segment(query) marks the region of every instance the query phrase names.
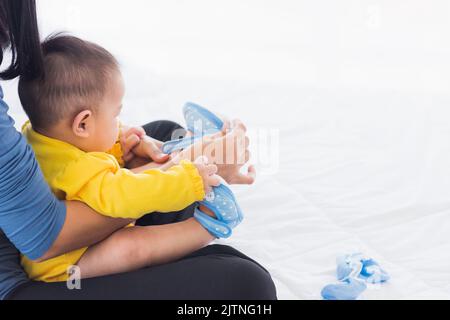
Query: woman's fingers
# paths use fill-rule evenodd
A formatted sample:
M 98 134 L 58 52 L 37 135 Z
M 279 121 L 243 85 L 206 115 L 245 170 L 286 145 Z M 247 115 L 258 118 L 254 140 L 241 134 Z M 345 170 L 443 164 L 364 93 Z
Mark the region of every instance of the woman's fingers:
M 163 153 L 161 149 L 162 145 L 163 144 L 158 144 L 159 141 L 149 138 L 147 138 L 145 142 L 146 144 L 146 152 L 149 158 L 151 158 L 154 162 L 159 163 L 165 163 L 170 157 L 170 155 L 166 154 Z
M 194 162 L 194 164 L 203 165 L 207 165 L 209 161 L 209 160 L 206 156 L 202 155 L 198 157 L 197 157 Z
M 247 133 L 247 129 L 246 127 L 242 121 L 238 119 L 234 119 L 236 120 L 233 120 L 233 130 L 241 131 L 245 133 L 246 131 Z
M 157 147 L 161 150 L 164 144 L 164 142 L 154 139 L 152 139 Z
M 223 134 L 227 134 L 229 130 L 231 130 L 232 125 L 230 120 L 227 119 L 223 119 L 224 124 L 222 128 L 222 132 Z
M 252 164 L 250 167 L 249 165 L 248 172 L 245 174 L 239 173 L 237 177 L 234 179 L 233 184 L 249 185 L 254 184 L 254 183 L 256 180 L 256 169 Z
M 246 163 L 250 160 L 251 156 L 251 152 L 247 150 L 245 153 L 245 163 Z

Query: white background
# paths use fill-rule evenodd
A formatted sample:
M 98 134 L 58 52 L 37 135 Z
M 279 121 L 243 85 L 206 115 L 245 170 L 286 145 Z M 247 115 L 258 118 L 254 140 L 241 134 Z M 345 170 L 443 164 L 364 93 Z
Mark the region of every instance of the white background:
M 316 88 L 369 89 L 381 89 L 393 92 L 410 92 L 447 93 L 450 83 L 450 67 L 448 61 L 450 50 L 449 21 L 450 5 L 446 0 L 421 1 L 417 0 L 353 0 L 335 1 L 329 0 L 307 1 L 284 0 L 280 1 L 260 0 L 231 1 L 191 0 L 170 0 L 164 1 L 130 0 L 126 5 L 121 0 L 38 0 L 41 31 L 43 37 L 57 31 L 66 31 L 102 45 L 118 56 L 127 75 L 138 70 L 139 85 L 131 84 L 132 90 L 141 90 L 148 94 L 156 91 L 152 82 L 154 75 L 226 80 L 283 85 L 311 86 Z
M 450 128 L 450 5 L 449 1 L 391 0 L 318 0 L 314 1 L 264 0 L 117 1 L 113 0 L 38 0 L 42 37 L 56 31 L 66 31 L 103 45 L 118 57 L 122 65 L 128 88 L 123 119 L 133 125 L 161 118 L 169 118 L 182 121 L 180 109 L 185 101 L 198 102 L 216 111 L 245 121 L 255 137 L 253 147 L 264 145 L 255 134 L 258 130 L 279 129 L 279 145 L 275 144 L 271 155 L 256 154 L 254 161 L 262 173 L 255 187 L 236 189 L 247 218 L 229 243 L 260 261 L 271 271 L 278 288 L 280 298 L 315 299 L 320 297 L 320 288 L 334 280 L 334 259 L 338 253 L 359 250 L 377 258 L 393 276 L 388 285 L 368 290 L 364 298 L 450 298 Z M 6 85 L 6 96 L 12 108 L 11 113 L 19 124 L 24 121 L 12 82 Z

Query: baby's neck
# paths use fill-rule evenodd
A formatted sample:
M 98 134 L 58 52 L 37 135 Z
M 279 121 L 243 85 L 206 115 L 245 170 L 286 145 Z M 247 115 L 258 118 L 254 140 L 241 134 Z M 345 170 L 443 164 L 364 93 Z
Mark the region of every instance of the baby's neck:
M 47 129 L 33 129 L 38 133 L 53 139 L 61 141 L 70 144 L 83 151 L 86 151 L 80 141 L 80 139 L 77 139 L 71 131 L 72 130 L 65 128 L 67 127 L 63 124 L 61 123 L 59 124 Z

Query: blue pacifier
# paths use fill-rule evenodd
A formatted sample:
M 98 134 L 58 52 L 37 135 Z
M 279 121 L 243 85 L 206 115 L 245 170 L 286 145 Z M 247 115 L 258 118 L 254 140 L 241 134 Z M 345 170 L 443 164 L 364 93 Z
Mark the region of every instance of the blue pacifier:
M 223 121 L 210 111 L 194 103 L 186 103 L 183 109 L 183 112 L 187 127 L 187 129 L 193 133 L 193 136 L 181 139 L 174 140 L 167 142 L 163 145 L 162 150 L 166 155 L 176 151 L 182 150 L 199 140 L 206 135 L 213 134 L 221 131 L 224 125 Z
M 216 220 L 202 212 L 198 205 L 195 211 L 194 216 L 201 225 L 213 235 L 217 238 L 229 238 L 232 234 L 232 230 L 238 226 L 243 221 L 244 217 L 241 209 L 237 202 L 233 193 L 225 184 L 221 184 L 220 186 L 213 188 L 213 191 L 207 195 L 206 199 L 198 204 L 204 206 L 210 210 L 216 215 Z

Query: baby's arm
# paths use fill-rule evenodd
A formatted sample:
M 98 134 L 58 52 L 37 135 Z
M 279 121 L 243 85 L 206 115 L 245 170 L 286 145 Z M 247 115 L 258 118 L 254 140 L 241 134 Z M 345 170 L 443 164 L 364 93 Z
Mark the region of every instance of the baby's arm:
M 100 153 L 98 154 L 89 154 L 68 166 L 65 171 L 53 184 L 55 188 L 65 192 L 67 200 L 77 200 L 85 203 L 98 212 L 114 218 L 128 218 L 137 219 L 150 212 L 170 212 L 182 210 L 196 201 L 202 200 L 210 187 L 220 184 L 218 177 L 213 175 L 217 172 L 217 166 L 196 164 L 185 161 L 166 170 L 147 170 L 139 174 L 135 174 L 126 169 L 121 169 L 110 155 Z
M 143 135 L 144 136 L 134 138 L 141 140 L 140 141 L 135 148 L 131 150 L 134 155 L 133 159 L 125 162 L 126 167 L 135 173 L 140 173 L 146 170 L 153 169 L 160 169 L 164 171 L 175 165 L 182 159 L 180 158 L 192 160 L 192 159 L 203 155 L 204 143 L 203 142 L 199 142 L 187 149 L 196 151 L 194 152 L 190 152 L 196 155 L 196 157 L 191 157 L 188 151 L 182 152 L 178 151 L 164 157 L 164 155 L 161 150 L 164 143 L 147 136 Z M 211 142 L 223 137 L 224 131 L 204 137 Z M 188 131 L 185 136 L 187 137 L 193 135 Z M 152 159 L 157 157 L 158 161 L 152 160 Z
M 162 164 L 166 162 L 170 159 L 170 155 L 164 154 L 161 150 L 164 143 L 145 135 L 145 132 L 144 135 L 140 137 L 134 136 L 139 141 L 136 146 L 127 153 L 123 152 L 122 158 L 125 162 L 125 167 L 129 169 L 137 168 L 143 166 L 147 164 L 151 161 L 152 163 L 157 164 Z M 157 169 L 157 165 L 153 166 Z
M 80 267 L 82 279 L 90 278 L 132 271 L 145 267 L 164 264 L 175 261 L 191 253 L 196 251 L 209 244 L 214 238 L 193 218 L 179 223 L 159 226 L 135 227 L 123 229 L 118 231 L 102 242 L 88 249 L 79 262 L 77 267 Z M 214 215 L 205 208 L 202 208 L 203 212 L 207 213 L 214 218 Z
M 137 174 L 144 172 L 148 170 L 157 169 L 164 171 L 166 171 L 180 163 L 181 159 L 179 158 L 174 158 L 170 160 L 163 164 L 151 162 L 152 163 L 147 163 L 141 166 L 135 168 L 130 170 L 134 173 Z
M 148 162 L 148 160 L 141 162 L 137 167 L 135 167 L 129 170 L 133 172 L 133 173 L 138 174 L 143 172 L 147 170 L 158 169 L 160 170 L 165 171 L 176 165 L 172 160 L 170 160 L 163 164 L 154 162 Z M 144 160 L 141 158 L 140 158 L 140 159 Z

